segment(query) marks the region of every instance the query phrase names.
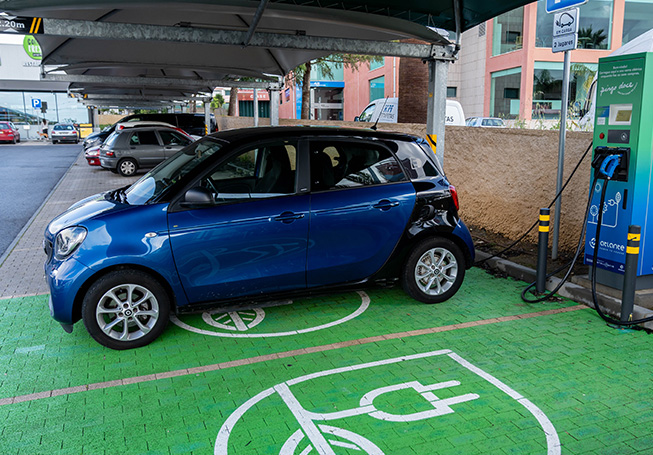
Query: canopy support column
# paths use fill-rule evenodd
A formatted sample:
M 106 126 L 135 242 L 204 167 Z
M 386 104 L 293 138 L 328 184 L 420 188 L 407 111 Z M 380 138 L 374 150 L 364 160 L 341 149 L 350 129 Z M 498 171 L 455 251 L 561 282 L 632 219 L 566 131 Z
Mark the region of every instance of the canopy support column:
M 428 61 L 429 70 L 428 97 L 426 134 L 431 135 L 433 140 L 436 144 L 436 157 L 442 166 L 443 165 L 445 138 L 446 95 L 449 60 L 431 59 Z
M 204 107 L 205 121 L 206 135 L 211 134 L 212 132 L 210 118 L 210 106 L 212 99 L 208 97 L 204 99 Z
M 280 92 L 279 90 L 271 89 L 269 93 L 270 101 L 270 122 L 271 126 L 279 126 L 279 110 Z

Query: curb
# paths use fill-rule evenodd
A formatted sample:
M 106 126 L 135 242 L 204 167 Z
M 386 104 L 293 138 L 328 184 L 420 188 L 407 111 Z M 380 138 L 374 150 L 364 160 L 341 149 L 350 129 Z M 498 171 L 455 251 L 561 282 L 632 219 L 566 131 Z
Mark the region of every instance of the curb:
M 495 257 L 484 262 L 490 269 L 502 272 L 509 276 L 527 283 L 533 283 L 536 279 L 536 271 L 532 269 L 502 258 Z M 584 304 L 591 308 L 595 308 L 591 289 L 568 281 L 567 280 L 557 292 L 558 295 L 572 300 L 578 303 Z M 621 299 L 616 298 L 600 292 L 597 290 L 597 300 L 604 312 L 614 317 L 619 318 L 621 307 Z M 633 311 L 633 319 L 640 319 L 653 316 L 653 311 L 635 304 Z M 550 291 L 556 288 L 560 283 L 562 279 L 555 277 L 549 277 L 546 282 L 546 289 Z M 482 251 L 476 251 L 477 260 L 484 260 L 492 256 Z M 653 321 L 639 325 L 647 329 L 653 330 Z

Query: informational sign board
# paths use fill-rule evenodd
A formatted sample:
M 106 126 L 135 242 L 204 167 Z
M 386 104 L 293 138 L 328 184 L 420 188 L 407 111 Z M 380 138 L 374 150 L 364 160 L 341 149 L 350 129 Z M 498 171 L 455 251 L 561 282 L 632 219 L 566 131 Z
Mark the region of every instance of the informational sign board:
M 43 106 L 42 105 L 41 99 L 32 99 L 32 107 L 35 109 L 39 109 Z
M 554 14 L 553 33 L 553 37 L 556 37 L 569 34 L 574 34 L 578 32 L 579 8 L 573 8 Z
M 575 7 L 583 4 L 587 2 L 587 0 L 546 0 L 546 9 L 547 13 L 552 13 L 560 11 L 569 8 Z
M 572 34 L 558 36 L 554 36 L 552 40 L 552 52 L 554 53 L 567 51 L 576 49 L 577 45 L 578 37 L 576 33 Z
M 6 12 L 0 12 L 0 33 L 31 34 L 43 34 L 43 25 L 42 18 L 34 17 L 26 17 L 16 16 Z

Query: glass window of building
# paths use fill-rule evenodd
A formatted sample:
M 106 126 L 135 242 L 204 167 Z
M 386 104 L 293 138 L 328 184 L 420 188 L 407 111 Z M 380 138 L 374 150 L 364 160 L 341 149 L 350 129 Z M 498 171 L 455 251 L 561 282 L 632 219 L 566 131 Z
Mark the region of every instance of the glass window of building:
M 314 87 L 312 90 L 313 101 L 311 104 L 313 111 L 313 118 L 317 120 L 332 120 L 339 121 L 343 120 L 343 96 L 344 88 L 340 87 Z
M 613 9 L 614 0 L 592 0 L 580 6 L 579 18 L 578 48 L 591 49 L 608 49 L 610 45 L 611 37 Z M 536 47 L 552 47 L 552 35 L 554 15 L 546 12 L 546 7 L 545 0 L 539 0 L 537 6 Z
M 623 29 L 622 40 L 622 44 L 626 44 L 653 27 L 653 0 L 625 0 L 625 9 Z
M 532 114 L 532 119 L 555 119 L 560 118 L 562 93 L 563 63 L 557 62 L 535 62 L 533 91 Z M 574 63 L 571 65 L 568 116 L 572 118 L 577 118 L 588 97 L 590 87 L 599 65 L 590 63 Z
M 455 98 L 457 95 L 457 87 L 455 86 L 448 86 L 447 88 L 446 97 L 449 98 Z
M 521 82 L 521 67 L 504 70 L 495 72 L 491 74 L 491 89 L 490 110 L 491 116 L 505 118 L 514 118 L 518 117 L 520 108 L 520 98 L 519 98 Z
M 374 60 L 370 62 L 370 71 L 380 68 L 384 66 L 384 63 L 385 57 L 381 57 L 380 59 Z
M 384 76 L 376 78 L 369 81 L 369 92 L 370 96 L 369 100 L 370 102 L 377 99 L 383 98 L 385 97 L 384 84 Z
M 514 51 L 523 48 L 523 23 L 524 11 L 522 6 L 516 9 L 498 16 L 494 18 L 493 29 L 492 55 L 494 56 Z

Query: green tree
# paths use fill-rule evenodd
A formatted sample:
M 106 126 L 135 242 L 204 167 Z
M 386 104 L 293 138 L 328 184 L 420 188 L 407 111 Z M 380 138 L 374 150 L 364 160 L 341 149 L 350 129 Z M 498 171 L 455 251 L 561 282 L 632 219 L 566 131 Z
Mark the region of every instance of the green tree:
M 287 80 L 292 86 L 301 83 L 302 89 L 302 96 L 301 119 L 310 119 L 310 87 L 311 73 L 314 68 L 319 69 L 326 79 L 333 80 L 333 70 L 343 68 L 357 70 L 362 63 L 381 62 L 384 57 L 353 54 L 333 54 L 304 63 L 298 66 L 292 71 L 292 76 Z
M 211 109 L 218 109 L 222 107 L 225 103 L 225 100 L 222 94 L 216 94 L 213 98 L 210 104 Z
M 578 32 L 578 40 L 582 48 L 598 49 L 607 47 L 603 44 L 607 37 L 603 29 L 594 32 L 591 25 L 586 28 L 580 28 Z

